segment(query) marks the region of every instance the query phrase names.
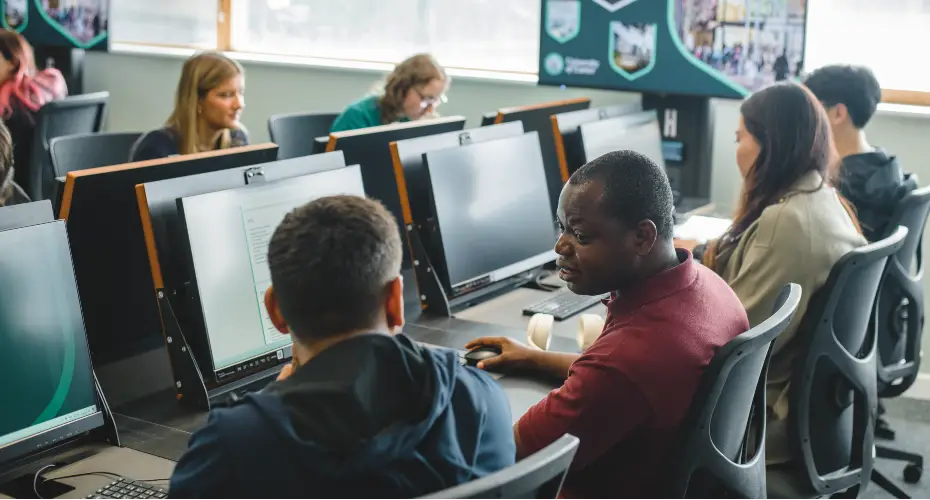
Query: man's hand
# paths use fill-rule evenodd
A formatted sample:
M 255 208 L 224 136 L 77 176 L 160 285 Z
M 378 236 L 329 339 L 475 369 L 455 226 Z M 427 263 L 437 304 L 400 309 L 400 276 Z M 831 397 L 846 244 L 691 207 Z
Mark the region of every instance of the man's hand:
M 484 346 L 497 348 L 501 351 L 500 355 L 480 361 L 477 366 L 481 369 L 498 371 L 503 370 L 528 370 L 536 368 L 536 358 L 542 351 L 531 348 L 523 344 L 505 337 L 483 337 L 470 341 L 465 347 L 469 350 Z
M 286 379 L 292 375 L 295 370 L 294 363 L 293 361 L 289 363 L 282 367 L 281 371 L 275 381 L 282 381 Z

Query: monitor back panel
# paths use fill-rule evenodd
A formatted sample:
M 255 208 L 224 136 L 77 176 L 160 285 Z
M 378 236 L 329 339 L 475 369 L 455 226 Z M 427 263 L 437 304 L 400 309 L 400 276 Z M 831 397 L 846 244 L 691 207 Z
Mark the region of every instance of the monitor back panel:
M 241 187 L 247 184 L 246 172 L 262 171 L 261 180 L 267 182 L 341 168 L 345 166 L 342 152 L 334 152 L 229 169 L 148 183 L 142 185 L 151 223 L 153 244 L 158 258 L 158 270 L 153 272 L 153 279 L 159 276 L 163 281 L 163 287 L 171 291 L 179 291 L 189 279 L 184 253 L 176 244 L 182 236 L 178 233 L 179 227 L 176 199 L 207 193 Z
M 6 230 L 11 229 L 49 222 L 55 219 L 52 209 L 51 201 L 47 200 L 40 201 L 7 206 L 0 207 L 0 230 Z
M 156 160 L 70 173 L 66 185 L 62 208 L 62 218 L 66 218 L 77 280 L 91 349 L 96 363 L 105 364 L 159 347 L 164 343 L 135 189 L 137 184 L 275 161 L 278 148 L 271 143 L 230 150 Z
M 563 157 L 559 161 L 565 160 L 563 166 L 569 176 L 585 163 L 585 155 L 579 130 L 580 124 L 618 117 L 642 111 L 642 102 L 637 102 L 579 110 L 556 114 L 551 117 L 561 136 L 562 150 Z M 556 137 L 556 145 L 560 141 Z
M 404 217 L 390 147 L 391 142 L 437 134 L 464 130 L 465 119 L 461 117 L 449 117 L 439 119 L 364 129 L 331 135 L 329 148 L 344 152 L 346 165 L 360 164 L 366 194 L 370 197 L 381 201 L 394 216 L 398 224 L 398 229 L 403 235 Z M 404 252 L 404 267 L 408 268 L 412 266 L 408 252 Z
M 405 213 L 405 222 L 425 222 L 431 215 L 429 178 L 423 160 L 423 154 L 427 152 L 522 135 L 524 130 L 520 121 L 465 130 L 460 132 L 452 132 L 399 141 L 392 144 L 395 166 L 399 163 L 403 171 L 404 186 L 401 190 L 401 204 L 408 203 L 408 207 L 404 209 Z M 407 219 L 408 214 L 411 218 Z
M 654 112 L 645 111 L 641 113 L 612 119 L 593 122 L 581 125 L 580 130 L 586 157 L 586 161 L 591 161 L 600 156 L 609 152 L 621 150 L 632 150 L 645 155 L 664 168 L 665 164 L 662 152 L 662 142 L 659 124 Z
M 495 123 L 503 123 L 515 121 L 522 121 L 525 132 L 537 132 L 546 173 L 547 185 L 549 191 L 551 212 L 554 216 L 558 203 L 558 197 L 564 184 L 563 175 L 556 148 L 555 139 L 551 123 L 551 116 L 556 114 L 586 109 L 590 108 L 590 99 L 583 98 L 530 107 L 501 110 L 498 115 Z

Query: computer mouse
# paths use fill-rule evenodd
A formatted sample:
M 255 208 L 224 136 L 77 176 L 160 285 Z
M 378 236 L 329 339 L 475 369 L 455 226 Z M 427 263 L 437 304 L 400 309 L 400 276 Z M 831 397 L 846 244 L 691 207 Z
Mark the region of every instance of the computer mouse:
M 467 366 L 476 366 L 481 361 L 497 356 L 501 354 L 501 349 L 494 346 L 481 346 L 473 349 L 464 354 L 463 357 Z

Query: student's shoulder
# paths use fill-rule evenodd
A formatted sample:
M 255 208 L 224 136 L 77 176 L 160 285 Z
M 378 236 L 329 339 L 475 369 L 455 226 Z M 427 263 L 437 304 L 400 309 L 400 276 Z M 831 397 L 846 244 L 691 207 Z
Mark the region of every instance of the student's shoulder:
M 372 95 L 362 98 L 348 105 L 334 122 L 330 132 L 337 132 L 369 127 L 380 125 L 379 97 Z
M 230 147 L 235 147 L 246 146 L 250 144 L 249 134 L 247 129 L 243 125 L 242 127 L 231 129 L 230 132 Z
M 179 153 L 177 134 L 172 130 L 168 128 L 161 128 L 143 133 L 131 148 L 129 161 L 144 161 L 168 157 Z

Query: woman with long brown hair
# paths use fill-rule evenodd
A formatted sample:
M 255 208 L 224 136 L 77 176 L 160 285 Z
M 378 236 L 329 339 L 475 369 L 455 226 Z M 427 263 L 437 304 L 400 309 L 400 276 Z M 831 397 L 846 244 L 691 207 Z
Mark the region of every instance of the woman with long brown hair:
M 414 121 L 434 115 L 437 107 L 446 100 L 445 93 L 450 85 L 450 78 L 443 67 L 429 54 L 419 54 L 409 58 L 397 65 L 384 81 L 383 88 L 349 105 L 330 127 L 332 132 L 351 130 L 389 124 L 401 121 Z
M 737 161 L 743 181 L 740 203 L 732 225 L 722 238 L 710 244 L 704 262 L 728 282 L 742 302 L 754 327 L 769 316 L 778 293 L 787 284 L 793 282 L 802 285 L 803 295 L 795 318 L 775 344 L 768 376 L 767 404 L 770 412 L 766 450 L 768 463 L 784 463 L 793 459 L 787 444 L 788 381 L 797 352 L 794 340 L 811 298 L 824 284 L 834 263 L 851 250 L 866 243 L 850 207 L 830 183 L 837 160 L 830 128 L 824 109 L 809 90 L 794 83 L 781 83 L 762 89 L 743 102 L 737 135 Z
M 0 89 L 0 115 L 10 134 L 13 146 L 12 156 L 16 167 L 15 181 L 24 186 L 29 180 L 29 169 L 31 162 L 31 151 L 36 121 L 36 113 L 45 103 L 66 97 L 68 93 L 65 81 L 61 73 L 55 68 L 50 68 L 39 71 L 36 67 L 32 48 L 22 35 L 14 31 L 0 29 Z
M 192 56 L 184 64 L 176 93 L 174 110 L 163 128 L 146 133 L 134 145 L 130 154 L 130 161 L 140 161 L 248 145 L 248 135 L 239 120 L 244 106 L 244 71 L 239 63 L 219 53 L 213 52 L 204 52 Z

